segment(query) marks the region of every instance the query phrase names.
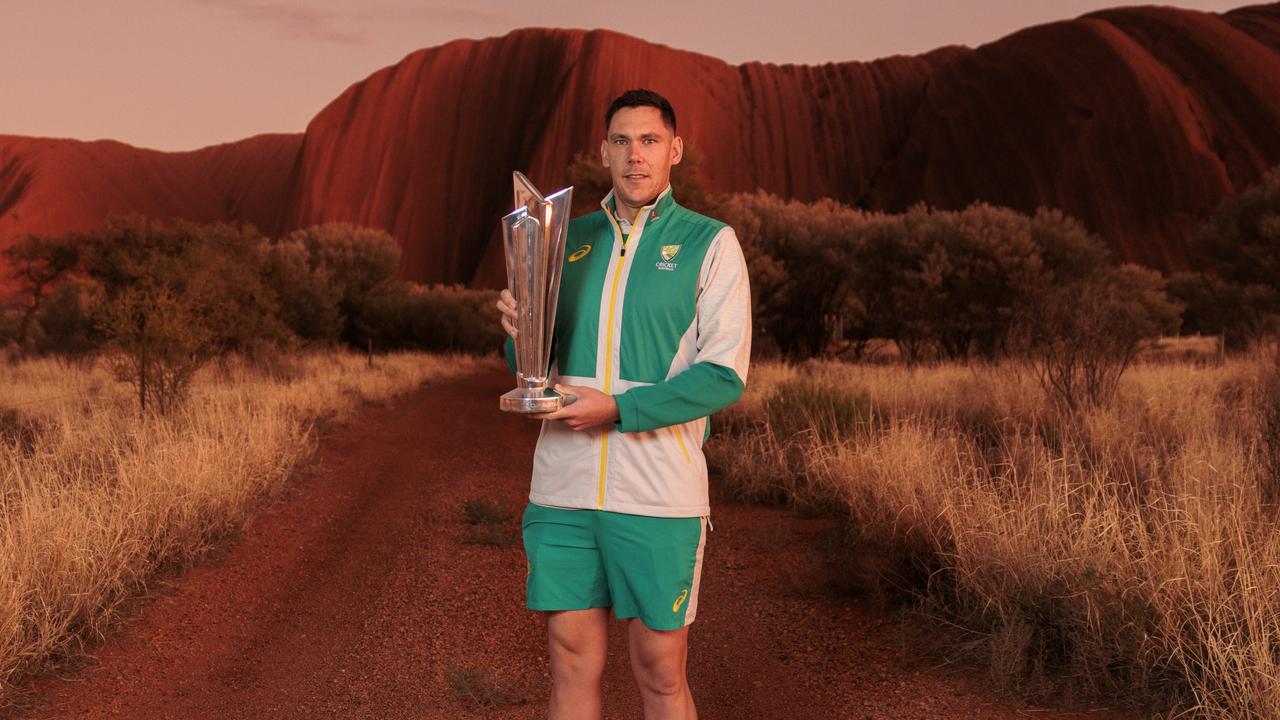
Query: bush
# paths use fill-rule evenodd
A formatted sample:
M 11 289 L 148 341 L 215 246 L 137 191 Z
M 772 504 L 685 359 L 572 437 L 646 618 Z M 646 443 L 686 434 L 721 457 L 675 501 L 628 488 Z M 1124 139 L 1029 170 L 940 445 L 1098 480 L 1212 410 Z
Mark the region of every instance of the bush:
M 287 238 L 288 242 L 299 243 L 306 248 L 308 265 L 312 275 L 302 293 L 314 292 L 326 303 L 329 292 L 337 297 L 338 317 L 345 318 L 340 338 L 354 347 L 363 347 L 373 335 L 372 319 L 366 315 L 378 311 L 371 305 L 384 302 L 386 293 L 394 293 L 399 282 L 396 277 L 401 251 L 395 240 L 385 231 L 355 226 L 348 223 L 327 223 L 295 231 Z M 330 320 L 329 310 L 323 307 L 313 319 L 317 332 L 325 328 Z M 326 277 L 331 287 L 326 292 L 316 285 Z
M 851 269 L 860 266 L 855 260 L 862 231 L 869 225 L 886 222 L 885 216 L 865 213 L 829 200 L 810 204 L 784 200 L 764 192 L 733 195 L 721 207 L 721 218 L 735 228 L 744 250 L 751 279 L 753 303 L 753 344 L 775 347 L 782 355 L 795 358 L 821 355 L 831 347 L 833 335 L 831 324 L 834 318 L 847 318 L 855 336 L 869 336 L 865 305 L 856 299 Z
M 410 283 L 386 287 L 369 297 L 364 310 L 362 330 L 378 349 L 411 349 L 489 354 L 502 346 L 505 336 L 492 311 L 498 295 L 493 291 L 471 290 L 456 286 L 440 286 L 426 287 Z
M 17 343 L 18 332 L 21 322 L 21 311 L 17 308 L 0 305 L 0 350 L 4 351 L 6 355 L 19 353 L 19 347 Z
M 386 232 L 335 222 L 299 230 L 278 241 L 268 241 L 250 225 L 163 223 L 134 215 L 113 217 L 92 233 L 51 239 L 29 238 L 22 247 L 26 264 L 20 269 L 29 302 L 0 310 L 0 344 L 17 353 L 27 348 L 73 356 L 102 348 L 121 354 L 116 368 L 137 385 L 141 404 L 172 406 L 193 370 L 212 357 L 239 354 L 257 362 L 269 361 L 279 346 L 328 345 L 343 341 L 363 350 L 370 341 L 381 350 L 404 348 L 490 353 L 502 344 L 503 334 L 492 318 L 496 293 L 444 286 L 427 288 L 396 279 L 400 248 Z M 62 255 L 78 260 L 78 266 L 68 269 Z
M 329 346 L 336 344 L 342 336 L 345 320 L 340 307 L 343 289 L 332 277 L 330 269 L 313 260 L 307 244 L 296 235 L 262 247 L 264 281 L 274 291 L 281 321 L 295 336 L 306 344 Z
M 39 336 L 35 341 L 35 349 L 41 353 L 51 353 L 67 357 L 79 357 L 87 355 L 100 349 L 105 340 L 101 329 L 94 324 L 94 313 L 98 302 L 96 285 L 80 281 L 72 281 L 56 286 L 49 294 L 36 318 Z
M 235 352 L 255 357 L 287 339 L 287 331 L 277 318 L 278 309 L 272 291 L 262 282 L 262 238 L 251 226 L 203 225 L 188 222 L 158 223 L 136 216 L 110 219 L 99 232 L 89 237 L 84 248 L 87 272 L 98 284 L 102 299 L 95 312 L 96 325 L 105 333 L 109 348 L 119 354 L 113 367 L 135 385 L 143 411 L 150 405 L 163 412 L 171 410 L 182 397 L 193 373 L 212 356 Z
M 177 302 L 189 304 L 192 320 L 199 323 L 212 353 L 237 352 L 250 355 L 287 338 L 286 328 L 277 320 L 278 308 L 273 292 L 262 280 L 262 237 L 252 226 L 221 224 L 202 225 L 184 221 L 162 224 L 136 215 L 110 219 L 101 230 L 87 238 L 86 272 L 100 285 L 104 303 L 114 303 L 122 294 L 141 288 L 171 294 Z
M 1277 320 L 1280 316 L 1280 166 L 1271 170 L 1258 185 L 1225 200 L 1191 238 L 1188 249 L 1195 271 L 1177 275 L 1169 287 L 1187 307 L 1183 328 L 1188 331 L 1223 335 L 1226 348 L 1241 349 L 1251 341 L 1275 333 Z
M 145 413 L 150 408 L 167 415 L 185 397 L 194 374 L 212 355 L 211 330 L 200 322 L 198 306 L 190 299 L 161 284 L 146 282 L 137 287 L 125 289 L 104 303 L 100 310 L 100 326 L 110 339 L 110 347 L 119 353 L 112 357 L 112 368 L 120 379 L 129 381 L 135 388 L 141 411 Z
M 1085 278 L 1109 265 L 1106 244 L 1058 211 L 1041 210 L 1032 218 L 1009 209 L 977 203 L 961 211 L 941 211 L 918 204 L 902 215 L 868 213 L 827 200 L 810 203 L 782 200 L 766 193 L 731 196 L 721 206 L 722 216 L 739 232 L 752 280 L 754 331 L 764 346 L 774 345 L 782 355 L 797 359 L 841 352 L 859 360 L 873 338 L 894 339 L 909 364 L 930 357 L 963 360 L 976 356 L 993 360 L 1006 352 L 1007 337 L 1013 320 L 1045 287 Z
M 1176 327 L 1181 307 L 1162 291 L 1163 282 L 1157 272 L 1127 263 L 1119 268 L 1105 268 L 1088 276 L 1045 288 L 1036 301 L 1029 304 L 1014 330 L 1015 342 L 1032 362 L 1042 386 L 1050 396 L 1071 411 L 1080 410 L 1085 404 L 1098 405 L 1110 400 L 1124 371 L 1132 361 L 1142 340 L 1157 336 Z
M 4 260 L 10 269 L 10 275 L 16 283 L 19 294 L 25 298 L 14 340 L 20 348 L 25 348 L 30 338 L 33 322 L 40 310 L 46 291 L 52 288 L 79 264 L 80 241 L 74 236 L 47 237 L 28 234 L 20 238 L 3 251 Z
M 1038 248 L 1032 238 L 1030 218 L 1012 210 L 978 203 L 958 212 L 930 210 L 921 205 L 912 208 L 903 219 L 902 232 L 920 246 L 919 264 L 907 270 L 901 289 L 911 294 L 899 304 L 910 308 L 912 331 L 932 348 L 935 355 L 952 360 L 965 360 L 975 354 L 991 360 L 1002 352 L 1009 325 L 1015 313 L 1041 283 L 1043 266 Z

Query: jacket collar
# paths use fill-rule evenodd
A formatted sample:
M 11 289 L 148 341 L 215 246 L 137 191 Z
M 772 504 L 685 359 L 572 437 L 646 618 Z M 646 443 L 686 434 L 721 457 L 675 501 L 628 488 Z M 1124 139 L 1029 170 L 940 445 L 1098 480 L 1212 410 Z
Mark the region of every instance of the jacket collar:
M 641 210 L 650 212 L 649 221 L 657 220 L 671 208 L 675 203 L 672 191 L 672 187 L 669 182 L 667 186 L 655 199 L 653 203 L 643 206 Z M 613 188 L 612 188 L 599 205 L 606 211 L 616 217 Z M 631 223 L 635 218 L 623 218 L 627 223 Z

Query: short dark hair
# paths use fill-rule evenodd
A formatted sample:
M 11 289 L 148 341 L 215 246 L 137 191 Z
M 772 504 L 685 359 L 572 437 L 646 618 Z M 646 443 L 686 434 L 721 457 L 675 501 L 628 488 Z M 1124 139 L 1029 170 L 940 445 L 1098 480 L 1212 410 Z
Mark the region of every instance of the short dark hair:
M 615 113 L 623 108 L 644 107 L 653 107 L 658 109 L 664 122 L 671 130 L 674 135 L 676 131 L 676 119 L 675 112 L 670 103 L 665 97 L 651 90 L 643 88 L 627 90 L 611 102 L 605 114 L 605 129 L 607 134 L 610 122 Z

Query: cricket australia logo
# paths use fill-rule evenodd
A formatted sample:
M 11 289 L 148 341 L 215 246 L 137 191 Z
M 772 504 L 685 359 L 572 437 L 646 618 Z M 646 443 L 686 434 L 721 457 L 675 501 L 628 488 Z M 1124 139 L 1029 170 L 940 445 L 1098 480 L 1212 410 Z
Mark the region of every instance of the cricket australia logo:
M 673 271 L 678 267 L 676 263 L 671 262 L 679 252 L 681 248 L 681 244 L 679 244 L 661 246 L 660 253 L 662 260 L 655 264 L 659 270 Z

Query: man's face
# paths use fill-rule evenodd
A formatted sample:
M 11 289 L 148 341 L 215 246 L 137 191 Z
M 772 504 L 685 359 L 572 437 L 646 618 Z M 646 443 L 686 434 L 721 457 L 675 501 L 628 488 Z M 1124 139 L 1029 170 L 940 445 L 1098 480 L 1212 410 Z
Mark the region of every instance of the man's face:
M 612 117 L 601 146 L 602 164 L 610 169 L 615 197 L 619 204 L 619 210 L 628 209 L 632 211 L 650 202 L 667 186 L 672 166 L 679 163 L 682 157 L 683 143 L 663 121 L 660 110 L 649 106 L 621 108 Z

